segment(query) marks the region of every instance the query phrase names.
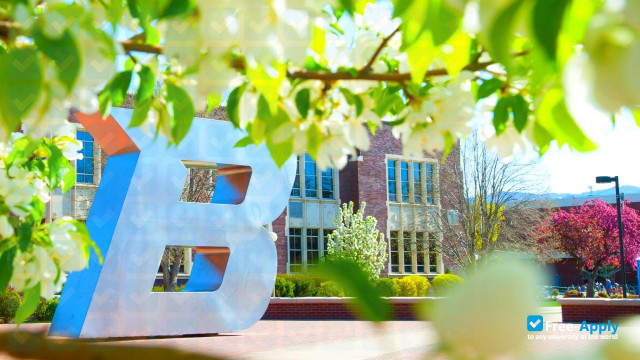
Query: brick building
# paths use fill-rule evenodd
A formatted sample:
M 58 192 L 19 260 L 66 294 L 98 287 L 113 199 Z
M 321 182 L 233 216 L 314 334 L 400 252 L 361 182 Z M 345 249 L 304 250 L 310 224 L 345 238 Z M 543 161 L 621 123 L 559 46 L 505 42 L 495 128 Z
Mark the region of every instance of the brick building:
M 390 128 L 385 126 L 372 137 L 370 150 L 351 159 L 343 170 L 329 169 L 321 171 L 309 155 L 298 156 L 298 170 L 288 206 L 278 218 L 265 226 L 277 234 L 278 273 L 305 273 L 324 256 L 327 236 L 334 228 L 334 221 L 341 203 L 352 201 L 357 205 L 361 202 L 366 202 L 365 214 L 374 216 L 378 221 L 377 227 L 389 244 L 389 257 L 382 276 L 401 276 L 405 274 L 420 274 L 431 276 L 442 273 L 447 266 L 436 248 L 444 235 L 437 230 L 443 228 L 435 223 L 441 220 L 439 213 L 451 214 L 450 205 L 442 202 L 441 189 L 452 191 L 455 182 L 440 176 L 441 168 L 459 162 L 459 152 L 457 148 L 448 156 L 444 164 L 440 163 L 440 156 L 417 158 L 403 157 L 401 142 L 392 136 Z M 86 218 L 100 179 L 100 175 L 106 161 L 106 155 L 71 114 L 70 120 L 77 125 L 77 139 L 83 142 L 83 159 L 77 162 L 77 184 L 67 194 L 54 193 L 48 211 L 51 217 L 71 216 L 82 220 Z M 183 282 L 187 278 L 191 268 L 191 252 L 187 251 L 187 256 L 181 269 Z M 223 118 L 224 111 L 216 111 L 213 115 L 217 119 Z

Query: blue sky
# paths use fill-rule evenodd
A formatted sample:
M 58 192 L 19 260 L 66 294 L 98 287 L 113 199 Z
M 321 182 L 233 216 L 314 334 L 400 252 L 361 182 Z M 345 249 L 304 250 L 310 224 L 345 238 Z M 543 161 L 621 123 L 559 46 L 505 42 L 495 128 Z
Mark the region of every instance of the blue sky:
M 589 135 L 599 146 L 597 150 L 585 154 L 570 150 L 566 146 L 560 149 L 556 145 L 541 157 L 541 166 L 548 175 L 548 184 L 550 192 L 577 193 L 589 191 L 588 186 L 593 186 L 594 190 L 610 188 L 612 184 L 595 184 L 595 177 L 601 175 L 612 176 L 619 175 L 621 185 L 629 185 L 640 186 L 640 132 L 640 128 L 636 126 L 632 116 L 628 114 L 618 117 L 614 127 L 610 119 L 592 109 L 586 109 L 581 114 L 577 114 L 576 119 Z

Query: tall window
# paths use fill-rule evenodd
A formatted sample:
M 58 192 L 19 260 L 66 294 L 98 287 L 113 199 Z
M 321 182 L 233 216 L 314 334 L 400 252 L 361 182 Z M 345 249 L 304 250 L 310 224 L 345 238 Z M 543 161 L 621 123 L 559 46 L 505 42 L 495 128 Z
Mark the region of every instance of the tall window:
M 94 142 L 92 136 L 88 132 L 82 131 L 77 131 L 77 140 L 82 142 L 83 147 L 82 151 L 83 159 L 77 160 L 76 165 L 77 182 L 80 183 L 94 184 L 94 157 L 93 148 Z
M 327 238 L 328 234 L 332 233 L 333 229 L 302 228 L 290 228 L 288 241 L 289 245 L 289 273 L 303 273 L 309 271 L 312 267 L 317 265 L 320 260 L 326 255 L 327 247 Z
M 307 229 L 306 244 L 306 252 L 307 254 L 306 258 L 307 262 L 307 267 L 313 266 L 317 264 L 319 260 L 320 246 L 319 242 L 318 229 Z
M 317 181 L 317 177 L 316 173 L 317 171 L 317 167 L 315 162 L 309 154 L 305 154 L 305 172 L 304 170 L 305 178 L 305 196 L 308 198 L 317 198 L 318 196 Z
M 299 157 L 291 197 L 299 197 L 313 199 L 335 200 L 336 196 L 335 191 L 336 186 L 334 182 L 337 171 L 331 168 L 320 171 L 316 163 L 310 155 L 306 154 Z
M 405 232 L 394 231 L 390 231 L 390 267 L 391 273 L 397 273 L 410 274 L 415 273 L 419 274 L 432 273 L 438 273 L 438 263 L 439 259 L 436 234 L 431 233 L 404 231 Z M 402 237 L 398 236 L 402 233 Z
M 391 253 L 390 254 L 391 272 L 394 273 L 399 273 L 399 266 L 398 241 L 398 232 L 396 231 L 391 231 L 390 234 L 390 249 Z
M 291 196 L 294 197 L 300 197 L 300 173 L 299 168 L 300 170 L 299 162 L 299 158 L 297 158 L 296 173 L 292 190 Z
M 289 266 L 290 272 L 302 272 L 303 267 L 302 240 L 302 230 L 299 228 L 289 228 Z
M 400 169 L 401 175 L 400 177 L 401 183 L 402 198 L 402 202 L 408 202 L 409 200 L 409 178 L 408 163 L 404 161 L 400 161 L 401 165 Z
M 434 167 L 436 165 L 427 162 L 395 160 L 387 160 L 388 201 L 393 202 L 424 204 L 434 205 L 434 190 L 433 185 L 436 181 Z
M 435 204 L 434 203 L 433 192 L 433 175 L 432 164 L 425 164 L 426 174 L 426 193 L 427 203 L 431 205 Z
M 388 160 L 387 164 L 388 176 L 388 200 L 394 202 L 398 201 L 397 200 L 397 195 L 396 197 L 397 192 L 396 185 L 395 162 L 394 160 Z
M 333 182 L 333 169 L 328 168 L 321 173 L 321 177 L 322 199 L 334 199 Z
M 412 236 L 411 232 L 403 232 L 403 245 L 404 269 L 404 273 L 412 273 L 412 256 L 414 252 L 412 244 Z
M 437 263 L 438 255 L 437 242 L 434 234 L 430 234 L 429 237 L 428 249 L 429 261 L 429 271 L 432 273 L 437 273 Z
M 413 165 L 413 172 L 414 202 L 417 203 L 421 203 L 422 201 L 422 169 L 421 164 L 419 163 L 414 162 Z

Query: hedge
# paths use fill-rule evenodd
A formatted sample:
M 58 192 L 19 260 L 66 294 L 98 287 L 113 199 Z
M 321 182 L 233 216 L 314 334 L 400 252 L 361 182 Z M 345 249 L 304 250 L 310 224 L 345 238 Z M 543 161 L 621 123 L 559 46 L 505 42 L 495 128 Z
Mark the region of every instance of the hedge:
M 436 294 L 441 296 L 447 293 L 451 289 L 463 283 L 464 281 L 460 276 L 453 274 L 443 274 L 435 276 L 431 283 Z

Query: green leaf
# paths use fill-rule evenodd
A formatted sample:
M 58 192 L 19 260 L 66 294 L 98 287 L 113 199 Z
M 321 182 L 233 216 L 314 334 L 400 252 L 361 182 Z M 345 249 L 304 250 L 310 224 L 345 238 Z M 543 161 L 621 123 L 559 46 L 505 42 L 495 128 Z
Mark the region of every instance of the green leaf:
M 36 31 L 34 35 L 34 40 L 39 49 L 50 59 L 56 64 L 57 76 L 60 81 L 65 87 L 67 94 L 71 92 L 77 80 L 81 70 L 82 57 L 75 38 L 70 30 L 65 30 L 60 38 L 56 39 L 47 38 L 41 31 Z M 89 62 L 89 59 L 84 60 Z
M 161 18 L 167 18 L 183 16 L 182 17 L 189 15 L 193 13 L 197 6 L 197 2 L 193 0 L 171 0 L 165 12 L 162 14 Z
M 21 121 L 37 103 L 41 95 L 42 77 L 41 61 L 38 53 L 33 47 L 13 47 L 5 54 L 0 54 L 0 119 L 8 132 L 18 131 L 17 128 Z
M 276 64 L 267 71 L 262 64 L 258 64 L 255 66 L 248 66 L 246 70 L 247 77 L 266 100 L 272 113 L 276 114 L 278 102 L 280 85 L 286 77 L 286 66 L 283 64 Z
M 468 63 L 467 55 L 469 54 L 471 47 L 472 39 L 468 34 L 461 30 L 458 30 L 451 38 L 448 42 L 447 46 L 441 46 L 441 56 L 450 75 L 458 74 Z
M 432 0 L 430 5 L 429 14 L 429 27 L 432 34 L 434 45 L 438 46 L 444 43 L 457 31 L 461 24 L 463 15 L 453 9 L 444 0 Z
M 365 320 L 377 322 L 388 320 L 392 310 L 390 304 L 379 296 L 379 292 L 373 286 L 369 280 L 368 276 L 357 263 L 344 259 L 328 261 L 323 262 L 317 267 L 316 275 L 321 278 L 335 282 L 349 294 L 353 295 L 353 302 L 348 305 L 357 316 Z
M 571 2 L 571 0 L 537 0 L 533 8 L 532 18 L 533 33 L 549 59 L 555 62 L 556 58 L 556 52 L 558 40 L 558 36 L 562 27 L 563 16 L 567 7 Z
M 443 137 L 445 141 L 445 148 L 442 155 L 441 164 L 444 164 L 448 156 L 451 152 L 453 149 L 454 143 L 454 139 L 450 131 L 446 131 L 443 135 Z
M 351 90 L 346 88 L 340 87 L 339 89 L 347 101 L 349 105 L 355 106 L 356 112 L 356 116 L 360 116 L 362 114 L 363 110 L 363 102 L 361 98 L 353 93 Z
M 13 262 L 17 252 L 17 248 L 14 246 L 2 252 L 0 256 L 0 295 L 4 293 L 8 286 L 11 278 L 13 274 Z
M 639 127 L 640 127 L 640 110 L 638 109 L 632 109 L 632 114 L 635 120 L 636 125 Z
M 111 23 L 113 31 L 115 31 L 116 27 L 120 20 L 124 12 L 124 0 L 110 0 L 106 2 L 106 16 L 107 20 Z
M 21 324 L 33 314 L 36 310 L 40 301 L 41 287 L 40 282 L 29 288 L 24 289 L 23 294 L 23 301 L 16 313 L 15 320 L 16 324 L 19 325 Z
M 206 101 L 207 99 L 207 111 L 206 109 L 207 114 L 211 113 L 213 110 L 219 106 L 222 100 L 222 95 L 216 92 L 212 92 L 207 95 Z
M 510 103 L 513 115 L 514 123 L 516 129 L 521 133 L 525 128 L 528 120 L 529 112 L 529 104 L 522 95 L 519 94 L 512 97 Z
M 148 98 L 140 103 L 136 102 L 133 112 L 129 127 L 130 128 L 141 126 L 146 120 L 148 118 L 148 114 L 150 110 L 154 103 L 153 98 Z
M 62 171 L 69 166 L 69 162 L 64 156 L 61 150 L 57 146 L 53 144 L 49 144 L 48 147 L 50 154 L 47 160 L 48 170 L 49 172 L 47 177 L 48 177 L 50 183 L 50 187 L 53 189 L 57 187 L 60 183 L 62 179 Z
M 172 140 L 176 143 L 180 143 L 184 138 L 189 130 L 194 116 L 195 116 L 195 109 L 191 99 L 187 92 L 181 87 L 175 84 L 169 83 L 167 85 L 167 108 L 170 118 L 170 124 Z
M 508 72 L 511 70 L 513 61 L 511 51 L 511 42 L 514 36 L 514 29 L 515 21 L 521 6 L 524 2 L 524 0 L 515 0 L 496 14 L 490 27 L 489 35 L 490 53 L 494 59 L 504 65 Z
M 373 136 L 374 134 L 374 137 L 376 132 L 377 126 L 377 124 L 369 120 L 367 120 L 366 124 Z
M 76 172 L 73 166 L 69 166 L 66 173 L 64 175 L 62 179 L 62 192 L 65 193 L 72 188 L 75 183 L 76 179 Z
M 501 98 L 496 105 L 494 109 L 493 124 L 497 135 L 502 134 L 506 128 L 506 125 L 509 119 L 509 98 Z
M 307 151 L 314 159 L 317 158 L 318 151 L 323 140 L 323 134 L 321 129 L 317 123 L 313 122 L 309 127 L 306 134 L 307 136 Z
M 254 144 L 254 143 L 251 137 L 247 136 L 239 140 L 234 146 L 234 148 L 239 148 L 248 146 Z
M 480 100 L 489 96 L 504 86 L 504 81 L 494 78 L 490 78 L 492 79 L 483 80 L 482 84 L 478 87 L 477 96 L 477 100 Z
M 111 106 L 120 106 L 126 98 L 128 89 L 130 85 L 132 76 L 132 70 L 116 73 L 109 83 L 105 87 L 98 96 L 99 102 L 99 110 L 103 118 L 106 118 L 109 114 Z
M 297 93 L 295 97 L 295 101 L 296 107 L 303 120 L 307 118 L 310 106 L 310 91 L 308 88 L 304 88 Z
M 110 94 L 111 104 L 114 106 L 119 106 L 123 103 L 126 98 L 128 88 L 129 88 L 132 76 L 132 71 L 126 71 L 117 73 L 111 81 L 108 86 Z
M 153 96 L 155 89 L 155 74 L 152 68 L 146 65 L 143 65 L 138 73 L 137 72 L 140 82 L 135 98 L 136 103 L 145 101 Z
M 354 0 L 339 0 L 338 2 L 342 8 L 343 9 L 348 12 L 353 16 L 355 14 L 355 10 L 356 4 Z
M 32 235 L 32 231 L 31 224 L 27 223 L 28 222 L 24 222 L 19 225 L 17 229 L 18 243 L 19 248 L 22 253 L 27 252 L 28 248 L 31 243 Z
M 429 31 L 424 31 L 420 37 L 406 50 L 408 62 L 411 68 L 411 78 L 414 83 L 421 84 L 424 80 L 425 75 L 431 66 L 431 64 L 437 54 L 437 49 L 433 42 L 432 37 Z
M 582 131 L 568 111 L 565 104 L 562 90 L 558 88 L 552 88 L 546 92 L 537 109 L 536 118 L 536 124 L 540 126 L 553 139 L 557 140 L 560 146 L 567 143 L 572 147 L 579 151 L 589 151 L 593 150 L 597 147 Z M 548 147 L 548 143 L 543 143 L 537 142 L 541 148 Z M 539 129 L 538 134 L 543 134 Z M 544 139 L 541 135 L 538 139 Z
M 240 100 L 246 88 L 246 82 L 232 90 L 228 97 L 226 110 L 227 116 L 234 126 L 238 128 L 240 123 L 239 116 L 239 106 Z
M 272 137 L 266 137 L 266 144 L 275 163 L 281 168 L 291 157 L 293 153 L 293 137 L 281 142 L 277 142 L 273 141 Z M 275 130 L 287 123 L 292 122 L 285 109 L 279 108 L 277 112 L 270 122 L 267 125 L 267 129 L 268 133 L 273 134 Z

